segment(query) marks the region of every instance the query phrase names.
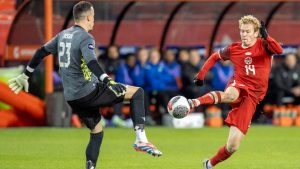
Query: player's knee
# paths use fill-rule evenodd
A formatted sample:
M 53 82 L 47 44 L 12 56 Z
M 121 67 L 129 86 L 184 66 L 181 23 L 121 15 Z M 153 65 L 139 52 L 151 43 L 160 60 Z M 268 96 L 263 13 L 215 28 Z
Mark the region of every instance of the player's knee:
M 99 133 L 103 131 L 103 128 L 101 123 L 99 122 L 98 124 L 92 127 L 89 127 L 91 131 L 91 133 Z
M 237 100 L 238 96 L 234 95 L 236 94 L 230 93 L 225 93 L 224 98 L 226 100 L 229 102 L 235 102 L 233 101 Z
M 144 90 L 143 89 L 139 87 L 138 89 L 133 95 L 131 99 L 144 99 Z
M 226 148 L 228 152 L 232 154 L 232 153 L 236 152 L 239 148 L 239 144 L 237 143 L 231 143 L 227 144 Z

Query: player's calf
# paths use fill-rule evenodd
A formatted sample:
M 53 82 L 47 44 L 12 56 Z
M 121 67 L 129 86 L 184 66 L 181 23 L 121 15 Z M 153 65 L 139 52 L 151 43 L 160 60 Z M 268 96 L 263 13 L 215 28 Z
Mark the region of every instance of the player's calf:
M 138 88 L 138 89 L 132 96 L 130 100 L 130 114 L 133 121 L 135 127 L 138 124 L 145 124 L 145 116 L 144 99 L 144 90 L 142 88 Z
M 238 150 L 239 148 L 239 144 L 235 143 L 227 143 L 227 144 L 226 148 L 229 153 L 232 154 Z

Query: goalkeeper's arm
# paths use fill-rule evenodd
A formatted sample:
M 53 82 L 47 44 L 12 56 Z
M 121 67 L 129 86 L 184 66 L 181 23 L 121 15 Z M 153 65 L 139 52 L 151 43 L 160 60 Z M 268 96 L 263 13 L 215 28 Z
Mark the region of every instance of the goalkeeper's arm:
M 50 53 L 46 51 L 44 47 L 40 47 L 35 53 L 24 71 L 25 72 L 15 78 L 13 78 L 8 81 L 9 86 L 13 92 L 17 94 L 24 88 L 27 93 L 28 91 L 29 86 L 28 81 L 29 77 L 31 76 L 34 70 L 39 64 L 45 56 L 49 55 Z
M 29 77 L 31 76 L 34 70 L 40 63 L 43 59 L 44 58 L 50 54 L 50 52 L 46 51 L 45 47 L 43 46 L 37 50 L 30 61 L 29 62 L 24 72 L 25 75 Z
M 96 75 L 100 80 L 101 81 L 108 86 L 109 89 L 118 97 L 124 95 L 125 95 L 126 91 L 126 86 L 125 86 L 122 84 L 114 82 L 104 71 L 100 65 L 97 60 L 92 60 L 87 63 L 88 68 L 90 69 L 92 73 Z

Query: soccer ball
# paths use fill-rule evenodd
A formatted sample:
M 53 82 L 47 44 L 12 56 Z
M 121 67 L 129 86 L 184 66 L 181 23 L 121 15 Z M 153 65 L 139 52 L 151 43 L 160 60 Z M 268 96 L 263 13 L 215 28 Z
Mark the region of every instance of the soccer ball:
M 175 118 L 181 119 L 188 115 L 190 111 L 190 107 L 188 102 L 186 98 L 183 96 L 174 96 L 169 102 L 167 107 L 169 114 Z

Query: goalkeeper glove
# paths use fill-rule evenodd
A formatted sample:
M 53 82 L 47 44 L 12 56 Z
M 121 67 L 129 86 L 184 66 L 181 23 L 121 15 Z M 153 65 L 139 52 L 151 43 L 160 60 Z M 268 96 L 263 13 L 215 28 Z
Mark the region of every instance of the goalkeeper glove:
M 29 77 L 23 73 L 22 74 L 18 76 L 15 78 L 10 79 L 8 82 L 10 89 L 16 94 L 18 94 L 23 88 L 24 86 L 25 91 L 28 92 L 29 85 L 28 81 Z
M 198 76 L 194 77 L 193 81 L 196 86 L 203 86 L 204 82 L 204 81 L 197 78 L 197 77 Z
M 261 23 L 261 27 L 259 28 L 260 32 L 262 38 L 265 39 L 268 37 L 267 28 L 266 30 L 265 24 L 262 20 Z
M 111 78 L 107 77 L 103 80 L 104 85 L 105 83 L 109 89 L 118 97 L 122 96 L 126 94 L 126 88 L 127 90 L 126 86 L 120 83 L 118 83 L 112 80 Z

